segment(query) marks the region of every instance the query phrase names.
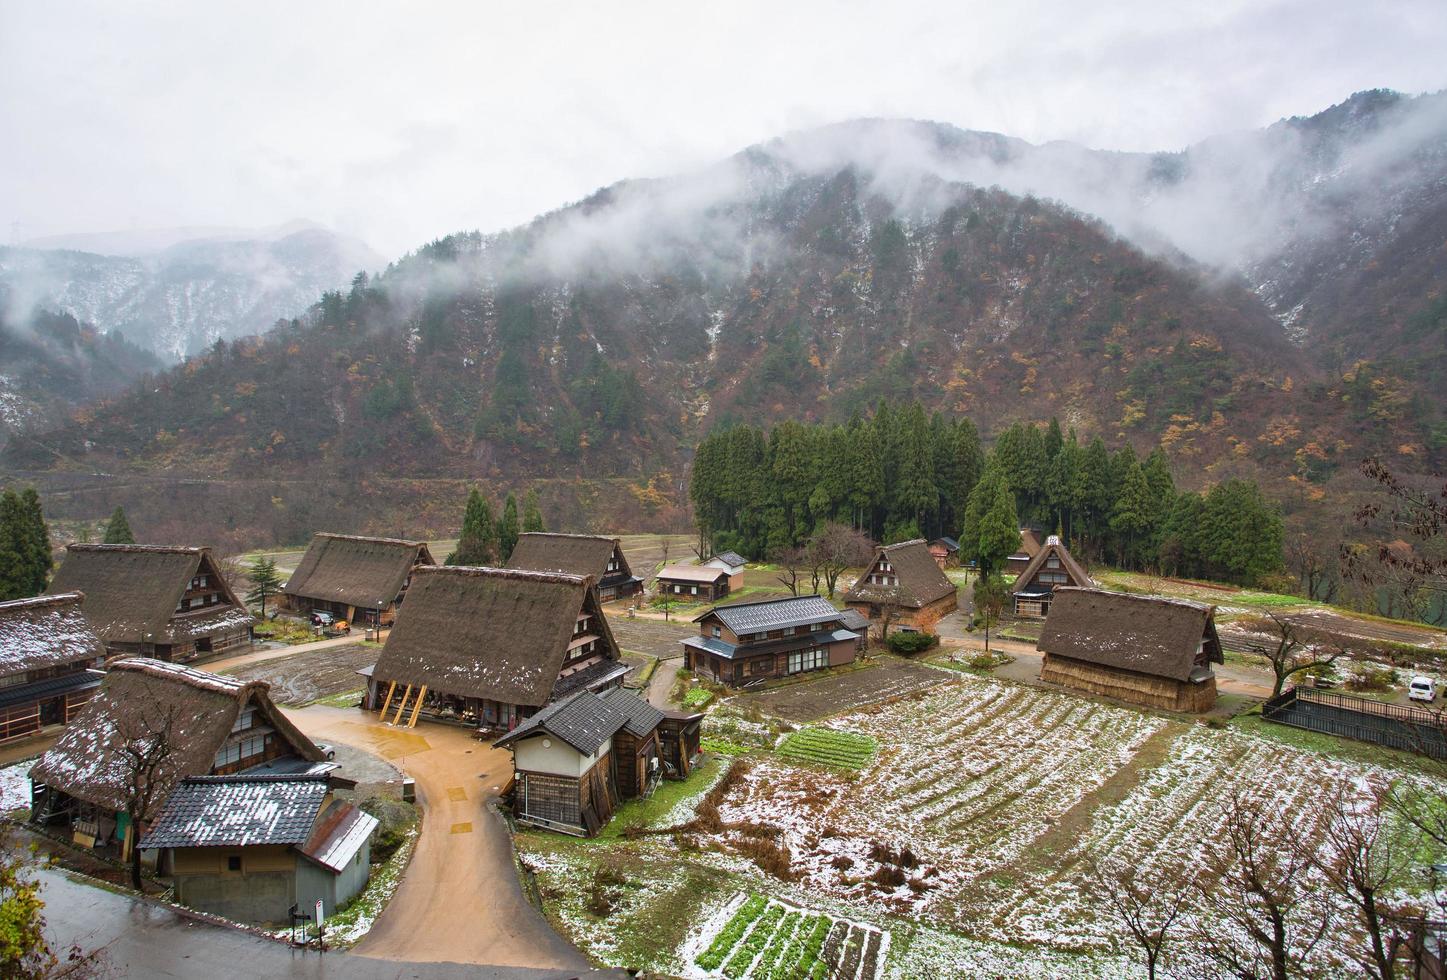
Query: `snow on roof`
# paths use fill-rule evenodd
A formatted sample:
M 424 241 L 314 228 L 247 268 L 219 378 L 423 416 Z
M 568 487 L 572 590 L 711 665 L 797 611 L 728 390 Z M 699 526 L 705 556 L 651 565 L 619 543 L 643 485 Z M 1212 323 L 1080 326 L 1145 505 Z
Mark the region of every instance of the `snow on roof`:
M 49 668 L 76 661 L 90 661 L 104 656 L 104 647 L 82 612 L 83 593 L 70 592 L 0 603 L 0 677 Z
M 311 837 L 315 822 L 328 795 L 328 779 L 308 776 L 231 776 L 186 778 L 173 791 L 142 842 L 143 848 L 268 845 L 272 844 L 302 844 Z

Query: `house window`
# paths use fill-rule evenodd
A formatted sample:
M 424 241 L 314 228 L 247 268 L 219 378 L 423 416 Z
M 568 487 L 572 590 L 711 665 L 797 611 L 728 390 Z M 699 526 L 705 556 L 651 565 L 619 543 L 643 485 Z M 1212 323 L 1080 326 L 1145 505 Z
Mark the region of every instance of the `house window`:
M 1060 561 L 1058 557 L 1051 557 L 1047 559 L 1046 564 L 1047 568 L 1055 569 L 1060 567 Z
M 255 714 L 255 708 L 249 707 L 240 712 L 236 720 L 231 727 L 232 732 L 238 732 L 253 727 Z
M 717 638 L 721 638 L 721 627 L 714 625 L 711 630 L 713 637 Z
M 698 586 L 690 586 L 690 594 L 694 595 L 698 595 Z
M 795 631 L 795 627 L 785 627 L 782 631 L 782 635 L 786 637 L 794 635 Z
M 827 651 L 821 648 L 812 648 L 805 650 L 793 652 L 788 655 L 788 665 L 787 672 L 791 674 L 828 667 L 828 660 Z
M 227 855 L 227 870 L 231 872 L 240 872 L 242 869 L 242 858 L 240 854 Z

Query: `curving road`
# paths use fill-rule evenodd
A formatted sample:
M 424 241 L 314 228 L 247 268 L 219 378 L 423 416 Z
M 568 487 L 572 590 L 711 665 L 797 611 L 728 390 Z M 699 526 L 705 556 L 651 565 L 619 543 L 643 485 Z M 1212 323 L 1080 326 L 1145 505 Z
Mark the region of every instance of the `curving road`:
M 285 712 L 304 732 L 315 739 L 349 744 L 382 756 L 416 780 L 419 801 L 424 807 L 423 829 L 406 874 L 382 916 L 352 952 L 358 956 L 414 962 L 451 962 L 588 971 L 588 960 L 558 934 L 525 897 L 518 880 L 509 833 L 501 818 L 487 806 L 511 776 L 511 754 L 476 740 L 463 728 L 422 722 L 414 730 L 381 725 L 371 712 L 315 706 Z

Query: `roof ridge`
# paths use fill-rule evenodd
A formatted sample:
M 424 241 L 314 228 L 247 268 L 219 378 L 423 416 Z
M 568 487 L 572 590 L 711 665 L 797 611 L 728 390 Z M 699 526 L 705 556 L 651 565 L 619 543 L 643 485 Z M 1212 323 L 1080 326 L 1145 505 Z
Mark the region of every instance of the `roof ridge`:
M 107 664 L 107 669 L 133 671 L 161 679 L 176 680 L 198 689 L 205 689 L 228 694 L 239 694 L 251 686 L 267 690 L 270 686 L 260 682 L 245 682 L 238 679 L 203 671 L 184 665 L 142 657 L 122 657 Z
M 584 584 L 593 577 L 560 572 L 550 572 L 521 569 L 511 569 L 487 566 L 422 565 L 414 570 L 418 573 L 445 573 L 478 577 L 493 577 L 576 585 Z
M 83 601 L 84 593 L 78 590 L 60 593 L 44 594 L 37 596 L 0 602 L 0 614 L 11 611 L 30 608 L 39 608 L 44 606 L 77 603 Z
M 1116 598 L 1178 606 L 1189 609 L 1214 612 L 1218 607 L 1214 604 L 1186 598 L 1161 595 L 1123 592 L 1098 587 L 1076 586 L 1057 586 L 1054 592 L 1074 592 L 1094 594 Z
M 538 537 L 547 537 L 610 541 L 615 543 L 619 540 L 618 536 L 565 532 L 532 531 L 520 533 L 520 538 L 525 536 Z
M 799 601 L 813 599 L 819 599 L 827 601 L 826 597 L 816 593 L 801 595 L 791 595 L 743 601 L 734 603 L 721 603 L 713 607 L 714 610 L 725 609 L 731 609 L 775 603 Z
M 418 547 L 428 544 L 424 541 L 376 536 L 358 535 L 319 531 L 314 533 L 314 537 L 323 537 L 336 540 L 345 540 L 389 544 L 394 544 L 411 547 Z
M 84 551 L 109 552 L 183 554 L 200 554 L 211 551 L 209 546 L 184 546 L 92 543 L 71 543 L 66 546 L 67 551 Z
M 880 546 L 881 551 L 888 551 L 908 546 L 923 544 L 927 545 L 928 543 L 924 538 L 917 538 L 905 541 L 897 542 L 893 544 Z
M 214 784 L 237 783 L 327 782 L 329 778 L 328 774 L 291 773 L 283 774 L 274 773 L 250 774 L 237 773 L 228 775 L 201 775 L 184 777 L 182 783 Z

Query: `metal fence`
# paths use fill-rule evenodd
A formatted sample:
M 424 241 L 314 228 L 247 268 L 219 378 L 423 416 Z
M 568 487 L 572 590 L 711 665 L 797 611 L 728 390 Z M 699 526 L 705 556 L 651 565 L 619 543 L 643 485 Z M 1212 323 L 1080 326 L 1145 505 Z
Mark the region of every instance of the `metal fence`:
M 1442 711 L 1390 704 L 1336 693 L 1293 688 L 1269 700 L 1263 705 L 1262 716 L 1269 721 L 1426 755 L 1447 760 L 1447 719 Z

